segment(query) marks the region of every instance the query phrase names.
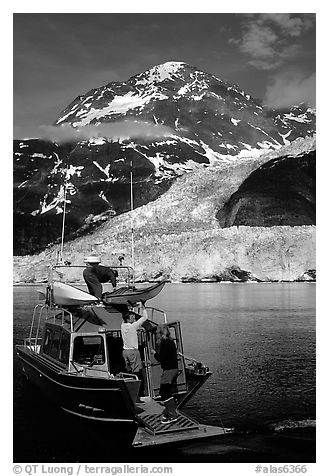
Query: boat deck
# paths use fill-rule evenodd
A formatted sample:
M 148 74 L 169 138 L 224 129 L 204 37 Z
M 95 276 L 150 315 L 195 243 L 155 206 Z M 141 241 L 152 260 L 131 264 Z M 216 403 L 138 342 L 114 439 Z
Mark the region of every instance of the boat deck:
M 141 404 L 136 404 L 137 412 L 136 418 L 142 426 L 139 427 L 133 442 L 133 447 L 145 447 L 176 443 L 214 437 L 223 436 L 232 431 L 224 428 L 200 424 L 189 417 L 178 411 L 178 421 L 168 424 L 161 423 L 161 417 L 164 407 L 158 402 L 151 400 Z
M 178 420 L 172 423 L 166 424 L 161 423 L 161 417 L 165 407 L 158 402 L 151 399 L 143 403 L 136 403 L 137 412 L 136 419 L 145 426 L 145 430 L 150 434 L 155 435 L 180 431 L 184 431 L 198 428 L 199 424 L 189 417 L 177 411 L 178 416 Z

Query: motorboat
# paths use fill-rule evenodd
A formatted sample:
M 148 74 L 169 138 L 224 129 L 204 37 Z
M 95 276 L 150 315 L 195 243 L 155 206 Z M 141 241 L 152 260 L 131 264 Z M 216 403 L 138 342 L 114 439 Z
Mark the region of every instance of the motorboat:
M 129 440 L 131 445 L 141 447 L 216 436 L 226 434 L 228 430 L 222 427 L 203 425 L 183 412 L 184 406 L 212 374 L 208 367 L 197 360 L 184 354 L 181 325 L 179 321 L 168 322 L 166 312 L 146 304 L 148 318 L 139 332 L 139 349 L 142 357 L 145 394 L 140 403 L 138 395 L 141 382 L 136 375 L 127 373 L 122 355 L 123 345 L 121 334 L 122 312 L 128 308 L 138 313 L 138 300 L 149 301 L 164 288 L 165 282 L 156 283 L 140 292 L 134 285 L 124 287 L 124 291 L 108 293 L 104 300 L 99 300 L 79 287 L 65 282 L 63 269 L 70 271 L 80 267 L 69 265 L 55 266 L 50 269 L 50 276 L 42 301 L 34 307 L 29 334 L 21 345 L 17 345 L 16 350 L 26 378 L 35 385 L 54 403 L 67 413 L 83 419 L 107 425 L 117 424 L 130 435 Z M 161 421 L 163 409 L 159 396 L 161 371 L 160 363 L 155 359 L 152 351 L 156 344 L 156 329 L 161 323 L 166 323 L 175 342 L 178 354 L 179 373 L 175 395 L 178 417 L 177 421 L 164 425 Z M 123 300 L 116 300 L 115 296 L 126 296 Z

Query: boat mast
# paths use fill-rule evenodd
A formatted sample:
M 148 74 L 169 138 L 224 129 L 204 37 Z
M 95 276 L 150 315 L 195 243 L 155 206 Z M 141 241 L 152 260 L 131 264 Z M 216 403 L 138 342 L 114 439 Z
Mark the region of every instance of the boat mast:
M 130 194 L 131 214 L 131 253 L 132 265 L 133 271 L 135 266 L 134 249 L 134 230 L 133 213 L 132 213 L 134 208 L 133 195 L 133 164 L 131 159 L 130 164 Z
M 67 156 L 67 162 L 65 170 L 64 188 L 63 195 L 63 213 L 62 226 L 61 239 L 61 243 L 60 250 L 58 254 L 58 263 L 63 264 L 63 258 L 64 238 L 65 229 L 66 209 L 66 201 L 68 185 L 68 175 L 69 177 L 68 171 L 69 167 L 68 166 L 68 162 L 71 156 L 76 149 L 79 144 L 78 142 Z
M 63 260 L 63 254 L 64 240 L 65 224 L 66 210 L 66 206 L 67 186 L 67 175 L 68 171 L 66 167 L 65 174 L 64 188 L 63 201 L 64 201 L 63 206 L 63 215 L 62 224 L 61 243 L 59 260 L 62 264 Z

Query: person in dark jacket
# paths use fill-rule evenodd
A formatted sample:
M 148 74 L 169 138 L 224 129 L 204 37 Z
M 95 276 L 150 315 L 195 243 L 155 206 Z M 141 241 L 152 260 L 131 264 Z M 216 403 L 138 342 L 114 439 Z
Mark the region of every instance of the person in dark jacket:
M 160 383 L 160 396 L 165 408 L 161 421 L 163 423 L 171 423 L 177 420 L 178 416 L 176 412 L 176 405 L 173 397 L 173 393 L 176 388 L 177 377 L 179 372 L 178 367 L 177 351 L 175 343 L 170 335 L 170 331 L 167 325 L 159 325 L 157 329 L 157 351 L 153 350 L 154 358 L 160 362 L 162 370 L 162 373 Z
M 85 258 L 86 267 L 83 271 L 83 276 L 88 288 L 89 293 L 101 300 L 102 298 L 102 283 L 111 281 L 114 291 L 116 288 L 116 279 L 118 274 L 117 271 L 105 266 L 101 265 L 100 264 L 101 259 L 97 256 L 90 256 Z

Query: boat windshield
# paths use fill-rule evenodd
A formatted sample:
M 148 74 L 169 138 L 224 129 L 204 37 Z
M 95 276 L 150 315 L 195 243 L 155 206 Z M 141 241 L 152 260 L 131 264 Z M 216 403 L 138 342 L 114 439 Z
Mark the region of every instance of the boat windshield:
M 77 336 L 74 340 L 73 361 L 79 364 L 85 365 L 89 365 L 94 364 L 101 365 L 105 363 L 105 358 L 104 341 L 102 336 Z

